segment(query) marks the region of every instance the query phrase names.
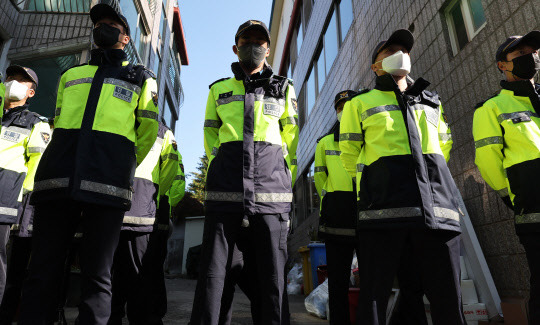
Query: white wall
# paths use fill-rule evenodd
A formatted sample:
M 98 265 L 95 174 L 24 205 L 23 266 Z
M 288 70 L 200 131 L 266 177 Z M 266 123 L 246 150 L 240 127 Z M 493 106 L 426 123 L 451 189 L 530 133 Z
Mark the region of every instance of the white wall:
M 189 249 L 192 247 L 202 244 L 204 224 L 205 216 L 201 216 L 197 217 L 187 217 L 185 223 L 185 230 L 184 245 L 182 267 L 182 273 L 186 275 L 186 260 Z

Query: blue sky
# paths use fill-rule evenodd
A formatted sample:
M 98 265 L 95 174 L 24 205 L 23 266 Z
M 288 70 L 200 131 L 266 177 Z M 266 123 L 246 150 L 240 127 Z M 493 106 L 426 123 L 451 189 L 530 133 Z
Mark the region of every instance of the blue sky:
M 191 0 L 185 1 L 179 0 L 179 7 L 185 34 L 189 62 L 189 66 L 182 66 L 181 79 L 185 98 L 176 127 L 175 133 L 183 159 L 186 174 L 196 171 L 197 164 L 204 151 L 203 138 L 203 128 L 205 109 L 209 90 L 208 86 L 217 79 L 233 76 L 229 65 L 238 59 L 231 49 L 234 44 L 234 36 L 240 24 L 250 19 L 256 19 L 265 22 L 268 27 L 271 13 L 272 0 L 236 0 L 232 1 L 214 0 Z M 189 183 L 189 178 L 186 182 L 186 188 Z

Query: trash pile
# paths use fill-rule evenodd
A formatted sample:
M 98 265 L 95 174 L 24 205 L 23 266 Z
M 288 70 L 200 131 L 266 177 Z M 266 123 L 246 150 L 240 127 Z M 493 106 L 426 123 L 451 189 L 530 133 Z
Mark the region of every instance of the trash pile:
M 287 291 L 288 295 L 294 295 L 301 294 L 302 290 L 303 279 L 302 266 L 301 264 L 297 263 L 292 267 L 287 276 Z

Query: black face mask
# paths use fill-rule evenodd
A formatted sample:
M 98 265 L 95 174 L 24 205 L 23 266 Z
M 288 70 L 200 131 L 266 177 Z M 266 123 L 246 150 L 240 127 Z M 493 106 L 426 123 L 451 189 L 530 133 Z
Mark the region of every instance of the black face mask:
M 513 69 L 511 72 L 516 76 L 523 79 L 532 79 L 540 69 L 540 59 L 537 53 L 532 53 L 525 55 L 512 59 L 513 65 Z
M 116 44 L 118 40 L 120 34 L 120 30 L 114 27 L 110 26 L 106 24 L 102 24 L 98 27 L 93 29 L 93 36 L 95 44 L 101 48 L 105 49 L 110 48 Z
M 261 45 L 255 44 L 246 44 L 238 48 L 238 56 L 240 61 L 245 68 L 250 69 L 255 69 L 265 60 L 267 49 Z

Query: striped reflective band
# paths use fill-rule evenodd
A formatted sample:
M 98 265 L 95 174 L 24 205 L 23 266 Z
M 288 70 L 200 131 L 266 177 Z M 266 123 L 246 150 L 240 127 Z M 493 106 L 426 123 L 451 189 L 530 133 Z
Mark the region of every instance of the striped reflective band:
M 218 120 L 214 120 L 207 119 L 204 123 L 204 127 L 207 127 L 220 128 L 222 124 L 222 122 Z
M 359 220 L 382 219 L 398 218 L 409 217 L 415 217 L 422 216 L 422 209 L 419 207 L 405 207 L 403 208 L 396 208 L 376 210 L 371 210 L 361 211 L 358 213 L 359 217 Z M 451 209 L 440 207 L 433 207 L 434 215 L 439 218 L 450 219 L 454 220 L 459 221 L 459 212 Z
M 45 148 L 43 147 L 28 147 L 27 149 L 28 153 L 41 153 L 45 151 Z
M 297 159 L 292 159 L 291 164 L 292 165 L 297 165 Z
M 128 216 L 124 216 L 123 221 L 123 223 L 129 224 L 144 225 L 152 225 L 156 222 L 156 218 L 140 217 Z
M 84 78 L 67 81 L 64 86 L 64 88 L 66 88 L 77 85 L 87 83 L 92 83 L 93 79 L 92 77 L 87 77 L 89 78 Z
M 440 218 L 449 219 L 453 220 L 458 221 L 460 220 L 459 216 L 459 212 L 456 211 L 448 208 L 438 207 L 434 207 L 434 213 L 436 217 Z
M 530 214 L 517 215 L 515 218 L 515 223 L 518 224 L 536 223 L 540 223 L 540 213 L 528 213 Z
M 281 122 L 282 126 L 289 124 L 290 125 L 298 125 L 298 119 L 299 118 L 290 116 L 282 119 L 280 119 L 280 124 Z
M 205 200 L 210 201 L 218 201 L 237 202 L 243 202 L 243 193 L 239 192 L 223 192 L 207 191 L 205 194 Z
M 152 119 L 157 121 L 158 119 L 158 113 L 153 111 L 145 110 L 137 110 L 137 117 L 147 118 Z
M 342 133 L 344 134 L 340 134 L 339 139 L 341 141 L 363 141 L 363 134 L 359 133 Z
M 448 133 L 439 133 L 439 140 L 442 141 L 447 141 L 452 140 L 452 135 Z
M 52 189 L 67 188 L 69 185 L 69 178 L 58 178 L 54 179 L 49 179 L 35 182 L 34 185 L 34 191 L 48 190 Z
M 123 88 L 130 90 L 136 93 L 139 95 L 141 91 L 140 87 L 131 83 L 121 80 L 113 78 L 105 78 L 104 80 L 104 84 L 109 84 L 122 87 Z
M 232 102 L 239 101 L 244 101 L 244 95 L 235 95 L 225 98 L 221 98 L 216 101 L 216 106 L 228 104 Z
M 172 179 L 176 181 L 179 180 L 185 180 L 185 176 L 183 175 L 177 175 Z
M 219 151 L 219 149 L 215 147 L 214 146 L 211 152 L 211 155 L 216 156 L 217 156 L 217 155 Z
M 422 212 L 421 208 L 417 207 L 404 207 L 402 208 L 395 208 L 376 210 L 371 210 L 359 211 L 358 215 L 360 220 L 381 219 L 397 218 L 408 217 L 412 217 L 421 216 Z
M 255 94 L 255 100 L 258 101 L 262 101 L 265 103 L 274 104 L 282 106 L 286 105 L 285 104 L 285 100 L 283 99 L 278 99 L 273 97 L 267 96 L 265 96 L 261 94 Z
M 326 150 L 325 153 L 327 155 L 334 155 L 339 156 L 341 153 L 341 151 L 335 150 Z
M 495 191 L 497 192 L 499 196 L 504 197 L 509 196 L 509 193 L 508 188 L 504 188 L 500 190 Z
M 356 168 L 357 172 L 361 173 L 361 171 L 362 173 L 365 166 L 365 164 L 358 163 L 360 164 L 357 164 Z
M 506 113 L 500 114 L 497 118 L 499 123 L 500 123 L 505 120 L 518 118 L 539 117 L 539 115 L 533 112 L 529 111 L 521 111 L 523 112 L 518 112 Z
M 361 119 L 364 120 L 373 115 L 383 112 L 400 110 L 399 106 L 397 105 L 386 105 L 382 106 L 379 106 L 371 108 L 365 111 L 361 114 Z
M 255 202 L 292 202 L 293 197 L 293 193 L 255 193 Z
M 323 225 L 319 226 L 319 232 L 323 232 L 327 234 L 335 235 L 348 236 L 354 236 L 356 235 L 356 231 L 355 229 L 337 228 L 322 226 Z
M 328 170 L 326 166 L 316 166 L 314 169 L 314 171 L 315 173 L 320 172 L 326 172 L 326 174 Z
M 170 160 L 168 159 L 178 161 L 179 159 L 178 154 L 170 153 L 169 154 L 163 155 L 162 154 L 162 159 L 165 160 Z
M 205 200 L 210 201 L 215 201 L 238 202 L 243 202 L 244 197 L 243 193 L 239 192 L 223 192 L 207 191 L 205 195 Z M 255 202 L 292 202 L 293 193 L 255 193 Z
M 18 210 L 14 208 L 2 207 L 0 207 L 0 215 L 17 216 L 18 214 Z
M 57 107 L 55 110 L 55 116 L 59 116 L 61 112 L 61 107 Z
M 7 131 L 8 131 L 20 133 L 26 135 L 30 135 L 31 131 L 31 130 L 24 128 L 22 128 L 14 126 L 10 126 L 4 129 Z
M 80 186 L 81 190 L 89 191 L 106 195 L 113 196 L 128 200 L 131 200 L 132 196 L 132 192 L 130 190 L 110 185 L 90 181 L 82 180 Z
M 475 141 L 475 148 L 477 149 L 486 146 L 496 144 L 503 144 L 503 137 L 497 136 L 493 137 L 490 137 L 481 139 L 477 141 Z

